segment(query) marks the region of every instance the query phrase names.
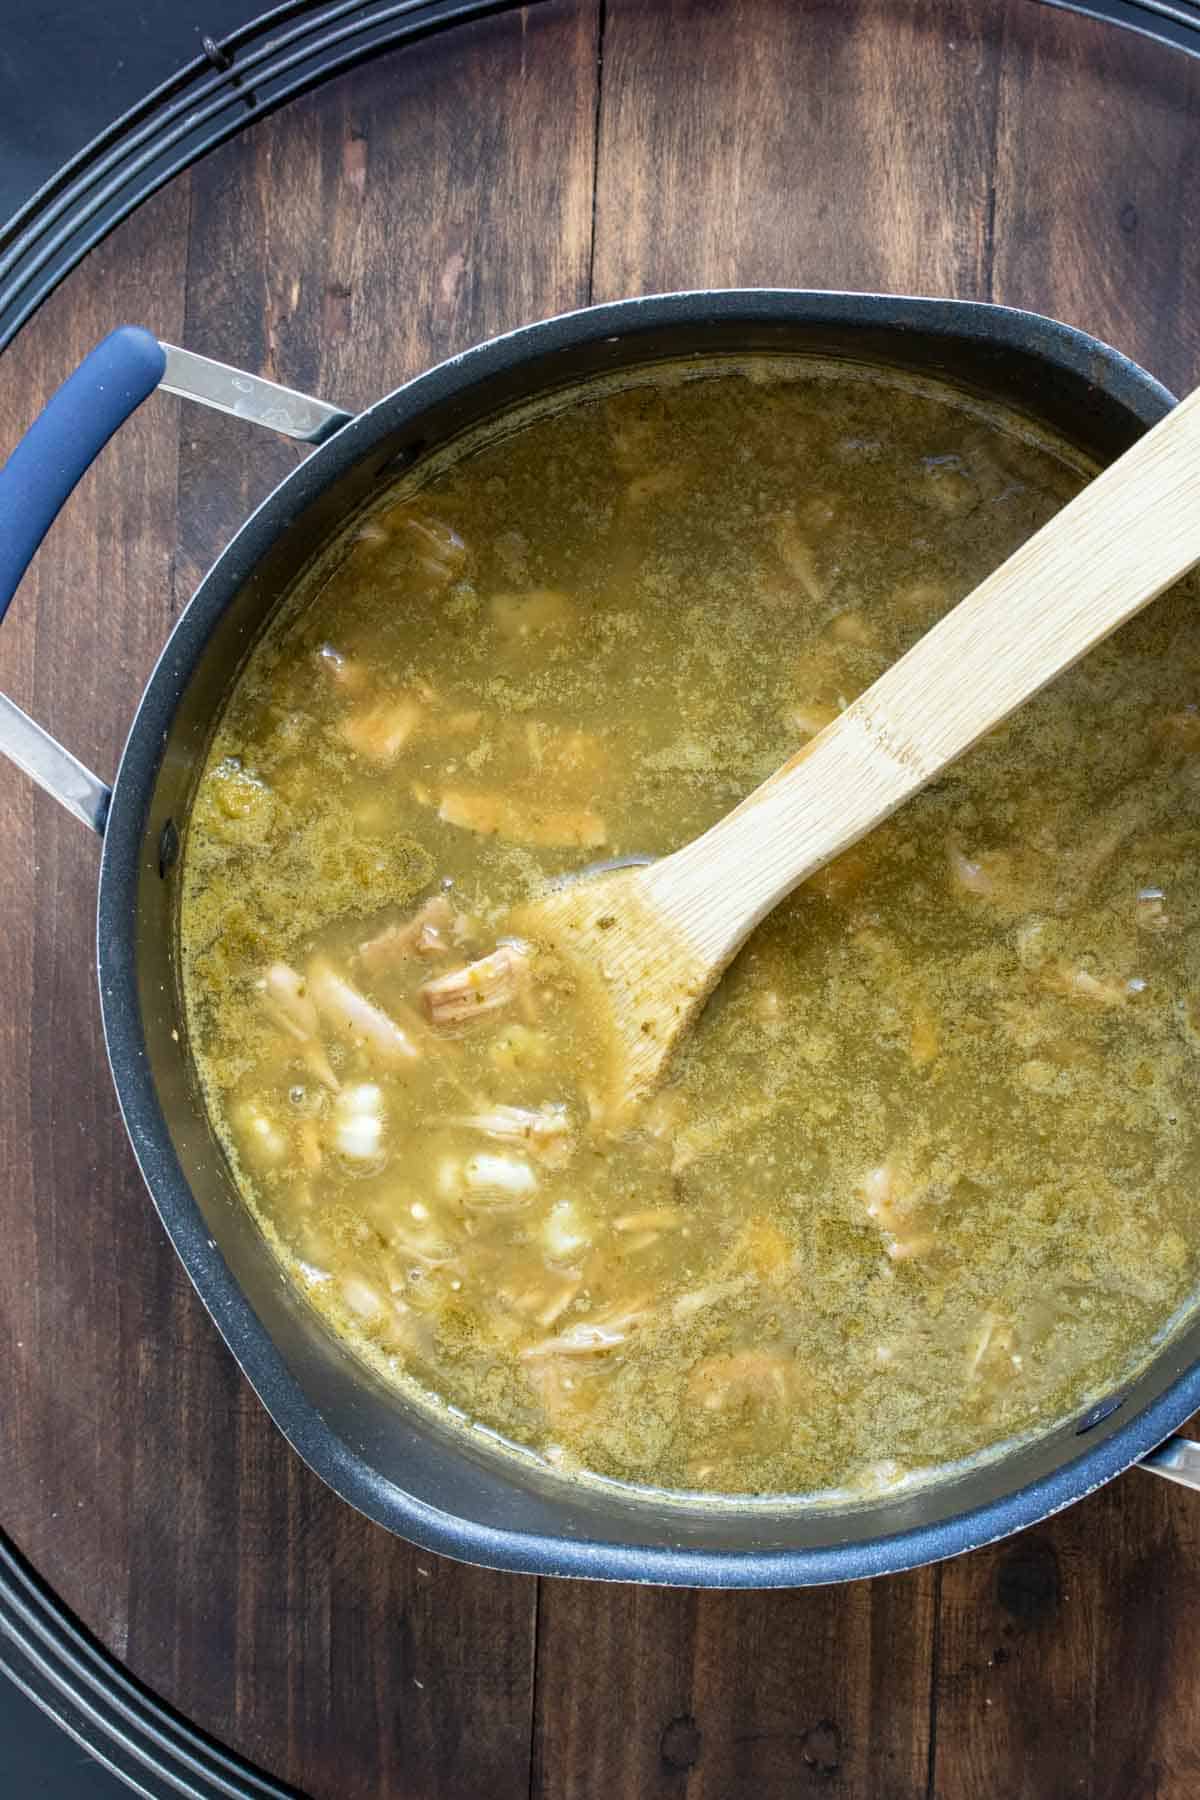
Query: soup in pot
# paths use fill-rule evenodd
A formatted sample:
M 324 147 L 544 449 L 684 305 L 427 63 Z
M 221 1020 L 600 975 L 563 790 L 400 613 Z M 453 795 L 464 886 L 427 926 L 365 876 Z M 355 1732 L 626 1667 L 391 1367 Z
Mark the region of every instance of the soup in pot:
M 705 829 L 826 723 L 1083 484 L 1088 468 L 1032 425 L 951 387 L 881 369 L 764 357 L 670 367 L 576 393 L 455 450 L 375 505 L 291 597 L 248 660 L 212 740 L 185 832 L 180 923 L 188 1036 L 204 1098 L 237 1183 L 291 1279 L 382 1376 L 566 1469 L 666 1489 L 737 1493 L 872 1492 L 1061 1421 L 1136 1367 L 1194 1291 L 1200 1218 L 1200 1136 L 1191 1099 L 1200 1067 L 1200 644 L 1193 589 L 1181 586 L 1064 676 L 889 822 L 805 885 L 758 929 L 710 1002 L 658 1093 L 631 1117 L 612 1110 L 605 1020 L 567 965 L 512 930 L 511 916 L 553 877 L 605 859 L 666 853 Z

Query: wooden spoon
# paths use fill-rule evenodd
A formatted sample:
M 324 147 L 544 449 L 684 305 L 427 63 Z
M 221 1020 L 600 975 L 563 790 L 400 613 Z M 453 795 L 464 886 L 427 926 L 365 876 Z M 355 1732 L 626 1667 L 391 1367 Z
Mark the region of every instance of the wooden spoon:
M 1183 402 L 1044 526 L 818 735 L 705 834 L 657 862 L 567 882 L 527 907 L 517 923 L 524 934 L 599 976 L 607 992 L 617 1053 L 615 1101 L 635 1102 L 653 1089 L 684 1032 L 748 934 L 783 897 L 885 819 L 1006 717 L 1200 560 L 1200 390 Z

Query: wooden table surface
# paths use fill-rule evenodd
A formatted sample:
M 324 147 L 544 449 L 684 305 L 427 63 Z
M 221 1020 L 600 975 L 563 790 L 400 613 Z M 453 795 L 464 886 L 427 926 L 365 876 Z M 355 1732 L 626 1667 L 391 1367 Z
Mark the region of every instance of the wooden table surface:
M 1190 1799 L 1200 1791 L 1200 1499 L 1134 1471 L 1042 1529 L 939 1568 L 836 1590 L 733 1595 L 602 1587 L 481 1572 L 410 1550 L 336 1501 L 285 1447 L 238 1372 L 168 1247 L 131 1160 L 105 1067 L 93 983 L 95 841 L 10 770 L 0 774 L 0 1521 L 73 1610 L 137 1674 L 205 1729 L 317 1799 L 794 1800 L 812 1792 L 864 1800 Z M 729 284 L 867 288 L 994 299 L 1048 311 L 1111 339 L 1180 391 L 1200 378 L 1200 65 L 1110 28 L 1018 0 L 554 0 L 363 68 L 276 115 L 179 178 L 86 260 L 0 362 L 0 451 L 102 331 L 130 317 L 179 342 L 357 408 L 446 353 L 532 317 L 636 291 Z M 0 683 L 99 771 L 111 771 L 142 683 L 172 619 L 234 527 L 300 452 L 251 428 L 156 396 L 104 454 L 50 537 L 0 637 Z

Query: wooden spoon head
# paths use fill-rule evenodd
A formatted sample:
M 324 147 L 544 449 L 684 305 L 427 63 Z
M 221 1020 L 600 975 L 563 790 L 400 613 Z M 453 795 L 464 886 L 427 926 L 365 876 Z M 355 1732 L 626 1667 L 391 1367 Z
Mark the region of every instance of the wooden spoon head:
M 678 1042 L 707 997 L 715 978 L 711 964 L 697 955 L 675 925 L 656 905 L 651 866 L 628 868 L 565 882 L 527 905 L 514 916 L 513 927 L 537 947 L 563 960 L 580 981 L 580 1006 L 606 1019 L 612 1050 L 611 1073 L 606 1084 L 614 1117 L 620 1118 L 650 1094 L 661 1081 Z

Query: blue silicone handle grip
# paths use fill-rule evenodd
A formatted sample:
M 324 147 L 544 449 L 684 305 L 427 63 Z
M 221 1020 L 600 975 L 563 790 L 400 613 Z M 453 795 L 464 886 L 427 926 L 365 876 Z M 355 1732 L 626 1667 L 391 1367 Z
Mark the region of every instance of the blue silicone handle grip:
M 0 621 L 39 545 L 75 485 L 116 430 L 157 386 L 165 370 L 165 351 L 152 334 L 138 327 L 122 326 L 105 338 L 57 391 L 13 451 L 0 472 Z

